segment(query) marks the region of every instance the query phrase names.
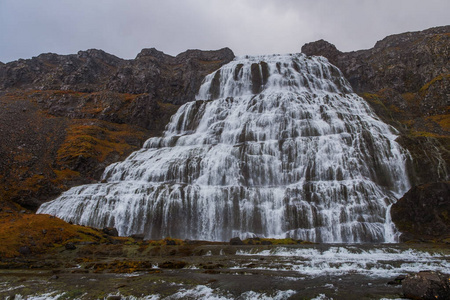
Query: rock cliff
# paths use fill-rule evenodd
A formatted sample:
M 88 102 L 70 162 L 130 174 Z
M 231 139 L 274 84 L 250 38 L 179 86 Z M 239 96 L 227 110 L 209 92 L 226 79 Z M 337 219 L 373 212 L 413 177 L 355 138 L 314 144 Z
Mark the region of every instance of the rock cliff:
M 39 205 L 72 186 L 98 180 L 104 168 L 108 165 L 127 156 L 131 152 L 140 148 L 146 139 L 161 132 L 180 104 L 193 100 L 203 77 L 234 58 L 233 52 L 226 48 L 216 51 L 190 50 L 173 57 L 153 49 L 143 49 L 134 60 L 124 60 L 99 50 L 81 51 L 74 55 L 42 54 L 29 60 L 22 60 L 0 65 L 0 200 L 0 209 L 4 203 L 11 201 L 35 210 Z
M 450 239 L 450 203 L 449 199 L 450 191 L 450 182 L 439 182 L 426 184 L 414 187 L 403 196 L 393 207 L 391 212 L 392 218 L 402 232 L 401 241 L 418 240 L 437 240 Z
M 25 60 L 21 59 L 7 64 L 0 65 L 0 90 L 28 89 L 37 90 L 70 90 L 87 93 L 107 90 L 122 93 L 130 93 L 135 94 L 150 93 L 158 100 L 166 103 L 181 104 L 193 100 L 204 76 L 217 69 L 234 58 L 233 52 L 227 48 L 215 51 L 189 50 L 173 57 L 152 48 L 142 50 L 134 60 L 124 60 L 100 50 L 92 49 L 71 55 L 59 55 L 51 53 L 44 54 Z
M 302 52 L 308 55 L 321 55 L 340 68 L 356 92 L 366 99 L 384 121 L 394 126 L 399 132 L 398 142 L 410 151 L 413 159 L 409 171 L 412 185 L 419 185 L 418 189 L 424 193 L 416 197 L 409 193 L 393 207 L 393 218 L 399 227 L 407 232 L 404 238 L 430 239 L 431 222 L 425 231 L 413 230 L 414 234 L 410 231 L 413 227 L 412 222 L 427 218 L 438 222 L 432 208 L 437 204 L 433 202 L 436 185 L 428 183 L 449 180 L 450 146 L 450 53 L 450 26 L 442 26 L 418 32 L 410 32 L 389 36 L 378 42 L 370 49 L 344 53 L 340 51 L 333 45 L 323 40 L 307 44 L 302 47 Z M 440 192 L 445 194 L 444 201 L 448 207 L 450 199 L 448 188 Z M 431 206 L 422 212 L 421 207 Z M 416 212 L 420 212 L 425 215 L 419 216 Z
M 233 52 L 227 48 L 216 51 L 189 50 L 174 57 L 152 48 L 142 50 L 135 59 L 125 60 L 100 50 L 91 49 L 71 55 L 43 54 L 33 58 L 0 65 L 0 207 L 14 208 L 13 202 L 32 209 L 72 186 L 97 180 L 105 166 L 126 156 L 132 151 L 138 149 L 148 137 L 159 134 L 180 104 L 193 100 L 203 77 L 234 58 Z M 450 70 L 449 55 L 450 25 L 421 31 L 392 35 L 380 41 L 371 49 L 345 53 L 323 40 L 307 44 L 301 48 L 306 55 L 323 55 L 343 71 L 355 91 L 365 98 L 383 120 L 396 128 L 399 133 L 398 141 L 409 150 L 413 158 L 409 171 L 412 185 L 424 185 L 423 189 L 434 189 L 430 182 L 449 181 L 450 141 Z M 395 205 L 401 210 L 419 201 L 400 201 Z

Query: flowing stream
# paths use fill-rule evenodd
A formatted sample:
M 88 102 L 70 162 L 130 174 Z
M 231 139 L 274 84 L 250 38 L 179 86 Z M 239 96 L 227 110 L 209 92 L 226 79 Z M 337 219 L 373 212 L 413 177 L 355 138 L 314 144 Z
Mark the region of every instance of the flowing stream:
M 51 270 L 30 268 L 17 270 L 0 269 L 0 299 L 83 299 L 171 300 L 186 299 L 222 300 L 287 299 L 357 300 L 366 299 L 402 299 L 402 286 L 395 280 L 409 274 L 424 270 L 446 273 L 450 268 L 450 250 L 447 245 L 403 244 L 323 244 L 254 246 L 207 245 L 195 247 L 192 253 L 184 256 L 156 254 L 151 248 L 133 253 L 131 249 L 123 252 L 122 261 L 138 261 L 145 260 L 152 268 L 137 270 L 131 273 L 113 273 L 106 267 L 102 272 L 92 268 L 93 265 L 109 262 L 113 259 L 117 262 L 117 256 L 107 257 L 104 253 L 94 261 L 93 255 L 84 262 L 72 252 L 63 251 L 47 258 L 56 269 Z M 169 261 L 184 261 L 184 268 L 168 269 L 163 266 Z M 60 266 L 74 261 L 78 262 L 62 269 Z
M 389 207 L 410 188 L 405 165 L 410 155 L 395 142 L 395 130 L 379 120 L 364 100 L 353 92 L 340 70 L 321 57 L 308 57 L 302 54 L 239 57 L 205 78 L 196 100 L 182 106 L 171 119 L 163 136 L 149 139 L 141 150 L 134 152 L 126 160 L 110 165 L 103 174 L 104 182 L 72 188 L 53 201 L 43 204 L 38 212 L 57 216 L 73 223 L 98 227 L 116 227 L 120 235 L 144 234 L 147 239 L 156 239 L 168 236 L 176 238 L 225 241 L 233 237 L 289 237 L 317 242 L 336 243 L 397 242 L 398 233 L 390 219 Z

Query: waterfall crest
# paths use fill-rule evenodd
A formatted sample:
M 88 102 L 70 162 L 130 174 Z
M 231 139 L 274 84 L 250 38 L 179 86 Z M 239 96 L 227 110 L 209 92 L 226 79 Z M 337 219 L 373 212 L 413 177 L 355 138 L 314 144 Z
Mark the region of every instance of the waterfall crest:
M 74 223 L 102 228 L 108 226 L 116 227 L 120 235 L 143 234 L 148 238 L 155 239 L 168 236 L 186 239 L 227 240 L 234 236 L 289 237 L 319 242 L 395 242 L 396 233 L 390 221 L 389 206 L 409 188 L 405 165 L 408 155 L 395 141 L 394 129 L 379 120 L 362 98 L 353 93 L 349 84 L 337 68 L 321 57 L 308 57 L 302 54 L 282 55 L 240 57 L 205 78 L 196 100 L 182 106 L 172 118 L 163 136 L 147 140 L 143 148 L 133 153 L 125 161 L 109 165 L 102 176 L 105 183 L 86 185 L 72 188 L 53 201 L 43 204 L 38 212 L 54 215 Z

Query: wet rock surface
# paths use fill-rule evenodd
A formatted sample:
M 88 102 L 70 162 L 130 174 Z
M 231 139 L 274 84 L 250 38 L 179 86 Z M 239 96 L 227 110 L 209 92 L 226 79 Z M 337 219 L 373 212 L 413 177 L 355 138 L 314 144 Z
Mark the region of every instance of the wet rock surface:
M 438 272 L 427 271 L 423 271 L 416 274 L 412 274 L 406 277 L 402 282 L 402 289 L 404 296 L 410 299 L 417 299 L 430 300 L 441 299 L 446 300 L 450 299 L 450 276 L 442 274 Z
M 410 172 L 411 181 L 413 185 L 442 180 L 448 180 L 450 159 L 449 152 L 449 142 L 450 130 L 449 126 L 450 64 L 448 59 L 450 42 L 450 26 L 442 26 L 418 32 L 410 32 L 389 36 L 380 41 L 371 49 L 342 53 L 332 44 L 323 40 L 306 44 L 302 48 L 302 52 L 308 55 L 321 55 L 326 57 L 342 71 L 351 84 L 355 92 L 359 93 L 371 105 L 382 120 L 394 126 L 401 134 L 399 142 L 411 152 L 413 160 Z
M 437 239 L 444 240 L 450 238 L 450 220 L 448 217 L 450 213 L 450 182 L 438 182 L 417 186 L 408 191 L 403 197 L 392 206 L 391 213 L 392 219 L 397 225 L 402 234 L 401 238 L 404 242 L 413 239 L 420 240 L 430 240 Z
M 29 256 L 8 260 L 2 259 L 0 263 L 0 297 L 39 295 L 61 295 L 66 299 L 92 299 L 112 297 L 143 297 L 153 295 L 154 299 L 192 299 L 222 297 L 219 299 L 311 299 L 317 297 L 321 299 L 362 299 L 401 298 L 403 294 L 402 286 L 386 283 L 402 276 L 404 282 L 409 278 L 407 269 L 413 266 L 417 268 L 427 265 L 432 268 L 445 268 L 450 254 L 446 246 L 402 245 L 391 246 L 371 245 L 348 246 L 344 245 L 249 245 L 233 246 L 226 243 L 212 243 L 208 242 L 186 243 L 175 239 L 176 245 L 169 245 L 163 241 L 129 241 L 125 244 L 97 244 L 85 245 L 77 244 L 75 250 L 67 250 L 63 247 L 39 256 Z
M 321 55 L 326 57 L 343 72 L 356 92 L 378 91 L 387 88 L 392 88 L 401 93 L 409 91 L 419 91 L 424 85 L 440 75 L 449 73 L 448 50 L 450 26 L 443 26 L 417 32 L 409 32 L 389 36 L 378 42 L 371 49 L 348 52 L 342 52 L 329 42 L 322 40 L 306 44 L 302 48 L 302 52 L 308 55 Z
M 0 65 L 0 158 L 0 199 L 16 203 L 34 211 L 39 205 L 73 186 L 98 181 L 105 167 L 128 156 L 131 152 L 140 148 L 147 138 L 160 134 L 180 104 L 193 100 L 203 77 L 234 58 L 234 54 L 228 49 L 209 51 L 190 50 L 173 57 L 153 49 L 145 49 L 133 60 L 124 60 L 99 50 L 92 49 L 71 55 L 43 54 L 28 60 L 20 60 Z
M 442 214 L 448 212 L 448 200 L 438 201 L 436 197 L 439 192 L 439 198 L 450 199 L 449 187 L 441 189 L 443 183 L 435 184 L 435 182 L 448 181 L 450 172 L 450 116 L 449 112 L 450 78 L 450 64 L 448 59 L 450 46 L 450 26 L 442 26 L 418 32 L 410 32 L 389 36 L 378 42 L 370 49 L 344 53 L 340 51 L 332 44 L 323 40 L 307 44 L 302 47 L 302 52 L 308 55 L 321 55 L 326 57 L 342 71 L 351 84 L 354 90 L 368 102 L 383 121 L 394 126 L 398 132 L 397 142 L 409 151 L 411 158 L 408 164 L 408 171 L 411 184 L 414 188 L 401 200 L 393 206 L 393 220 L 403 233 L 402 240 L 416 239 L 420 240 L 445 239 L 449 232 L 448 219 Z

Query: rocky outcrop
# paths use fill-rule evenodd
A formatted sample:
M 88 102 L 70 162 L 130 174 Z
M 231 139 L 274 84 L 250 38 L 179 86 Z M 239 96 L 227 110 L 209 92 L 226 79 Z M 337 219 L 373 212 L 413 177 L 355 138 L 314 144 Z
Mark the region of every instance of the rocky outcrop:
M 215 51 L 189 50 L 174 57 L 165 54 L 153 48 L 151 49 L 143 49 L 134 60 L 124 60 L 100 50 L 93 49 L 82 51 L 72 55 L 42 54 L 31 59 L 14 61 L 0 66 L 0 90 L 28 89 L 37 90 L 72 90 L 82 92 L 96 92 L 106 90 L 122 93 L 130 93 L 134 94 L 149 93 L 156 99 L 165 103 L 182 104 L 193 100 L 203 78 L 210 73 L 234 58 L 233 52 L 227 48 Z
M 402 233 L 401 237 L 401 241 L 418 240 L 424 241 L 431 240 L 444 240 L 450 238 L 450 182 L 437 182 L 414 187 L 408 192 L 392 206 L 391 213 L 392 219 Z
M 449 179 L 450 146 L 450 61 L 448 60 L 450 44 L 450 26 L 432 28 L 419 32 L 411 32 L 389 36 L 378 42 L 370 49 L 344 53 L 340 51 L 333 45 L 323 40 L 307 44 L 302 47 L 302 52 L 308 55 L 321 55 L 340 68 L 353 87 L 354 91 L 364 97 L 382 119 L 396 128 L 400 134 L 399 142 L 410 151 L 414 162 L 410 167 L 410 178 L 413 185 L 436 181 Z
M 400 93 L 411 92 L 417 92 L 427 83 L 441 75 L 450 73 L 450 64 L 448 60 L 449 54 L 450 26 L 432 28 L 419 32 L 411 32 L 388 36 L 379 42 L 371 49 L 345 53 L 337 50 L 335 46 L 323 40 L 307 44 L 302 47 L 302 52 L 308 55 L 321 55 L 327 57 L 329 61 L 339 67 L 349 81 L 356 92 L 375 92 L 387 88 L 392 88 Z
M 160 134 L 180 104 L 193 100 L 203 77 L 234 58 L 232 51 L 226 48 L 218 51 L 190 50 L 173 57 L 153 49 L 143 49 L 134 60 L 124 60 L 99 50 L 81 51 L 74 55 L 43 54 L 28 60 L 20 60 L 0 66 L 0 202 L 14 202 L 33 210 L 41 204 L 74 185 L 98 181 L 105 167 L 128 156 L 132 151 L 139 149 L 147 138 Z
M 13 93 L 4 93 L 0 97 L 0 197 L 1 201 L 13 201 L 27 208 L 35 209 L 43 202 L 57 195 L 72 186 L 99 180 L 101 173 L 106 166 L 127 156 L 132 151 L 139 149 L 147 138 L 160 133 L 164 128 L 166 122 L 177 109 L 176 105 L 164 104 L 150 98 L 148 94 L 136 95 L 112 93 L 113 92 L 85 93 L 62 91 L 35 91 L 25 92 L 21 91 Z M 149 102 L 145 110 L 141 107 L 145 101 Z
M 397 129 L 399 136 L 397 141 L 412 154 L 408 169 L 411 184 L 415 187 L 408 192 L 392 208 L 392 219 L 402 233 L 402 241 L 413 240 L 441 240 L 447 239 L 450 231 L 449 215 L 450 205 L 449 177 L 450 169 L 450 62 L 448 59 L 450 44 L 450 25 L 417 32 L 411 32 L 389 36 L 379 42 L 371 49 L 345 53 L 340 51 L 333 45 L 323 40 L 307 44 L 302 47 L 302 52 L 308 55 L 321 55 L 340 68 L 356 92 L 365 98 L 382 120 L 392 125 Z
M 405 297 L 409 299 L 426 300 L 433 300 L 437 299 L 448 300 L 450 299 L 450 276 L 442 274 L 438 272 L 427 271 L 423 271 L 416 274 L 412 274 L 407 276 L 402 282 L 402 290 Z

